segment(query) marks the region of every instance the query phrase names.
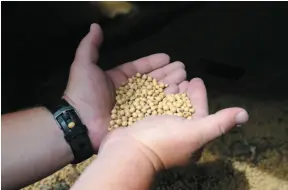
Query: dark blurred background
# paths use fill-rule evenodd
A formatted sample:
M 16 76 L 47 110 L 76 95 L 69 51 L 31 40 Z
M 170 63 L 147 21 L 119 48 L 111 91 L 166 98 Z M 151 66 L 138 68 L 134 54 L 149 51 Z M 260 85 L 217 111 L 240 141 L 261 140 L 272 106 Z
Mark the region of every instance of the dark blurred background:
M 65 87 L 69 70 L 78 44 L 82 37 L 87 33 L 92 22 L 99 22 L 103 28 L 105 40 L 100 52 L 100 65 L 104 70 L 127 61 L 133 60 L 146 55 L 161 52 L 169 54 L 172 60 L 180 60 L 186 64 L 189 79 L 195 76 L 203 78 L 210 92 L 216 90 L 222 93 L 234 93 L 251 98 L 268 100 L 275 99 L 280 100 L 287 99 L 288 66 L 287 49 L 288 35 L 287 21 L 288 15 L 286 2 L 166 2 L 134 2 L 137 10 L 128 15 L 124 15 L 111 19 L 100 14 L 96 7 L 86 2 L 1 2 L 2 8 L 2 69 L 1 73 L 2 81 L 2 114 L 8 112 L 41 104 L 52 102 L 59 98 Z

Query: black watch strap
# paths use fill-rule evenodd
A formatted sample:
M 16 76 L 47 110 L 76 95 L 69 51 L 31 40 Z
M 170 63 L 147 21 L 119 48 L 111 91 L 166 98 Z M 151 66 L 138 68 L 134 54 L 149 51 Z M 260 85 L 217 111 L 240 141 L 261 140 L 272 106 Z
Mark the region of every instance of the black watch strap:
M 51 109 L 47 108 L 52 112 L 54 118 L 57 122 L 60 128 L 64 133 L 64 137 L 67 142 L 70 146 L 72 150 L 74 155 L 74 159 L 72 163 L 70 164 L 76 164 L 81 162 L 87 159 L 93 155 L 93 150 L 92 145 L 89 138 L 88 133 L 86 126 L 82 123 L 75 109 L 67 102 L 63 99 L 62 98 L 60 105 L 55 108 L 57 109 Z

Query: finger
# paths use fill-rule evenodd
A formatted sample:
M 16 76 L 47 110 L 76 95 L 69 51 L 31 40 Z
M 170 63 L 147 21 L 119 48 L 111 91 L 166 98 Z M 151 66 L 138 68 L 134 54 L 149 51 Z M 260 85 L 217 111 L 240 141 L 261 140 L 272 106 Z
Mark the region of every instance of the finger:
M 186 92 L 188 87 L 189 83 L 188 81 L 184 81 L 180 83 L 179 86 L 179 93 L 183 93 Z
M 179 84 L 185 80 L 186 78 L 186 71 L 183 69 L 179 69 L 171 73 L 167 76 L 161 80 L 159 81 L 162 82 L 165 84 L 170 84 L 168 85 L 175 84 Z
M 208 114 L 208 105 L 207 94 L 205 86 L 203 81 L 199 78 L 195 78 L 190 81 L 190 82 L 187 89 L 187 93 L 193 106 L 195 110 L 195 112 L 193 115 L 193 119 L 199 119 L 207 116 Z
M 85 64 L 96 63 L 98 59 L 99 55 L 98 53 L 98 49 L 100 46 L 103 40 L 103 36 L 101 28 L 98 24 L 93 24 L 90 26 L 90 30 L 88 34 L 83 38 L 78 47 L 75 55 L 74 62 L 77 64 Z
M 170 58 L 167 54 L 161 53 L 157 54 L 155 54 L 142 58 L 141 58 L 132 62 L 127 63 L 119 66 L 115 68 L 115 69 L 120 71 L 124 76 L 125 74 L 126 79 L 135 75 L 137 74 L 135 73 L 140 73 L 142 74 L 151 72 L 166 65 L 170 62 Z
M 179 92 L 179 88 L 178 85 L 173 84 L 169 86 L 164 90 L 165 94 L 175 94 Z
M 196 109 L 197 110 L 193 117 L 195 119 L 204 117 L 208 115 L 208 107 L 207 98 L 205 98 L 206 94 L 206 90 L 204 85 L 202 80 L 198 81 L 195 79 L 189 83 L 188 81 L 184 81 L 179 85 L 180 91 L 180 93 L 185 92 L 187 92 L 189 86 L 189 88 L 188 95 L 193 104 L 195 110 Z M 198 161 L 201 157 L 203 149 L 203 146 L 202 148 L 195 152 L 191 155 L 191 161 L 194 162 Z M 204 86 L 204 90 L 203 87 L 203 85 Z M 205 109 L 202 108 L 206 107 L 205 108 Z
M 197 141 L 198 148 L 197 146 L 197 149 L 202 147 L 209 142 L 222 135 L 226 133 L 236 125 L 240 125 L 247 122 L 249 117 L 247 111 L 241 108 L 229 108 L 220 111 L 215 114 L 209 116 L 202 119 L 196 121 L 188 120 L 184 121 L 186 122 L 185 128 L 186 126 L 186 132 L 191 131 L 190 134 L 190 138 L 195 138 L 193 139 Z M 191 126 L 193 126 L 193 130 L 192 131 Z
M 171 73 L 176 70 L 181 69 L 185 69 L 185 65 L 181 62 L 180 61 L 176 61 L 176 62 L 171 63 L 163 67 L 151 72 L 151 73 L 147 74 L 154 78 L 158 80 L 161 80 L 166 77 Z

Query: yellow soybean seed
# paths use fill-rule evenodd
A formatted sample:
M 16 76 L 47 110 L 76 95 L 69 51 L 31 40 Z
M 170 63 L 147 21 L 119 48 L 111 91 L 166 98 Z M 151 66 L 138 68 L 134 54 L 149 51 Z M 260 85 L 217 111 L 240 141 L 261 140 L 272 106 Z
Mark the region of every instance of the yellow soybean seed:
M 132 116 L 135 118 L 139 115 L 135 112 L 131 114 L 133 115 Z
M 138 118 L 143 118 L 144 116 L 144 114 L 142 113 L 138 113 Z
M 130 77 L 128 80 L 129 83 L 132 83 L 133 81 L 132 77 L 131 79 Z
M 136 77 L 141 77 L 141 75 L 142 74 L 138 73 L 137 72 Z
M 141 106 L 138 104 L 134 107 L 136 107 L 136 110 L 141 110 Z
M 135 112 L 135 109 L 133 105 L 131 108 L 130 106 L 130 111 L 131 113 Z
M 171 111 L 167 111 L 166 114 L 170 115 L 174 115 L 173 114 Z
M 130 97 L 131 95 L 132 97 L 133 92 L 129 91 L 125 94 L 128 94 L 126 95 Z
M 148 76 L 147 80 L 150 81 L 152 81 L 153 80 L 151 76 Z
M 165 111 L 169 110 L 169 108 L 166 104 L 165 106 L 164 104 L 163 109 Z
M 122 116 L 126 115 L 125 114 L 124 110 L 122 110 L 118 113 Z
M 141 101 L 140 104 L 141 107 L 144 107 L 145 106 L 145 102 L 143 101 Z
M 125 116 L 124 115 L 121 119 L 123 120 L 121 121 L 127 121 L 128 118 Z
M 153 101 L 149 101 L 148 104 L 151 108 L 152 107 L 154 106 L 154 102 Z
M 145 108 L 148 110 L 150 108 L 149 105 L 145 104 L 144 107 Z
M 117 125 L 119 125 L 123 122 L 119 119 L 116 120 Z
M 147 110 L 144 106 L 141 110 L 142 113 L 146 113 L 147 111 Z
M 170 107 L 170 111 L 173 113 L 175 113 L 177 111 L 175 107 Z
M 74 122 L 70 122 L 68 125 L 69 128 L 73 128 L 75 125 L 75 123 Z

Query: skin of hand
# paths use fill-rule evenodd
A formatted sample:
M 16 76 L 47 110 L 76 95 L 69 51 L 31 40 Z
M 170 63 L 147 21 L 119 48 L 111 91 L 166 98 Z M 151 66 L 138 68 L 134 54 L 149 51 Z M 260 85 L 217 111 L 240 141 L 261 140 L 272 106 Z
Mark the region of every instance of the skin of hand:
M 63 97 L 65 99 L 77 110 L 82 121 L 87 127 L 89 132 L 89 136 L 95 151 L 98 150 L 102 139 L 108 132 L 107 128 L 110 120 L 111 111 L 114 105 L 115 95 L 115 89 L 117 88 L 130 77 L 134 76 L 137 72 L 142 73 L 147 73 L 158 80 L 168 84 L 171 86 L 165 91 L 172 93 L 179 90 L 178 85 L 186 79 L 186 73 L 184 64 L 178 61 L 171 63 L 168 55 L 160 53 L 161 54 L 154 54 L 119 66 L 104 72 L 97 66 L 98 56 L 98 49 L 103 40 L 102 33 L 100 26 L 96 24 L 92 24 L 88 33 L 81 42 L 77 50 L 74 61 L 71 67 L 68 84 Z
M 154 54 L 119 66 L 105 72 L 100 69 L 96 64 L 98 57 L 98 49 L 102 41 L 102 35 L 101 28 L 96 24 L 91 24 L 90 31 L 82 40 L 77 50 L 70 72 L 68 84 L 63 97 L 76 109 L 82 121 L 88 127 L 89 136 L 96 153 L 103 138 L 107 133 L 111 110 L 114 105 L 115 93 L 115 88 L 119 87 L 121 83 L 137 73 L 147 73 L 159 80 L 170 85 L 165 92 L 172 93 L 179 90 L 178 85 L 182 83 L 186 78 L 186 74 L 184 64 L 180 62 L 176 62 L 170 63 L 169 55 L 163 54 Z M 27 185 L 37 181 L 55 172 L 70 163 L 73 159 L 73 154 L 70 147 L 65 140 L 62 132 L 53 118 L 51 113 L 44 107 L 34 108 L 7 114 L 1 116 L 2 122 L 2 185 L 3 189 L 19 189 Z
M 207 115 L 208 110 L 205 85 L 201 79 L 196 78 L 189 82 L 185 81 L 179 84 L 178 88 L 180 92 L 186 92 L 195 108 L 196 112 L 192 120 L 187 120 L 183 118 L 175 116 L 151 116 L 137 122 L 132 126 L 128 128 L 120 128 L 113 131 L 106 136 L 101 145 L 97 159 L 85 171 L 72 189 L 74 190 L 81 189 L 121 189 L 125 190 L 134 189 L 148 189 L 153 181 L 153 177 L 158 171 L 176 166 L 183 166 L 191 161 L 191 156 L 209 142 L 226 133 L 235 126 L 243 124 L 248 121 L 248 114 L 246 110 L 237 107 L 225 109 L 211 115 Z

